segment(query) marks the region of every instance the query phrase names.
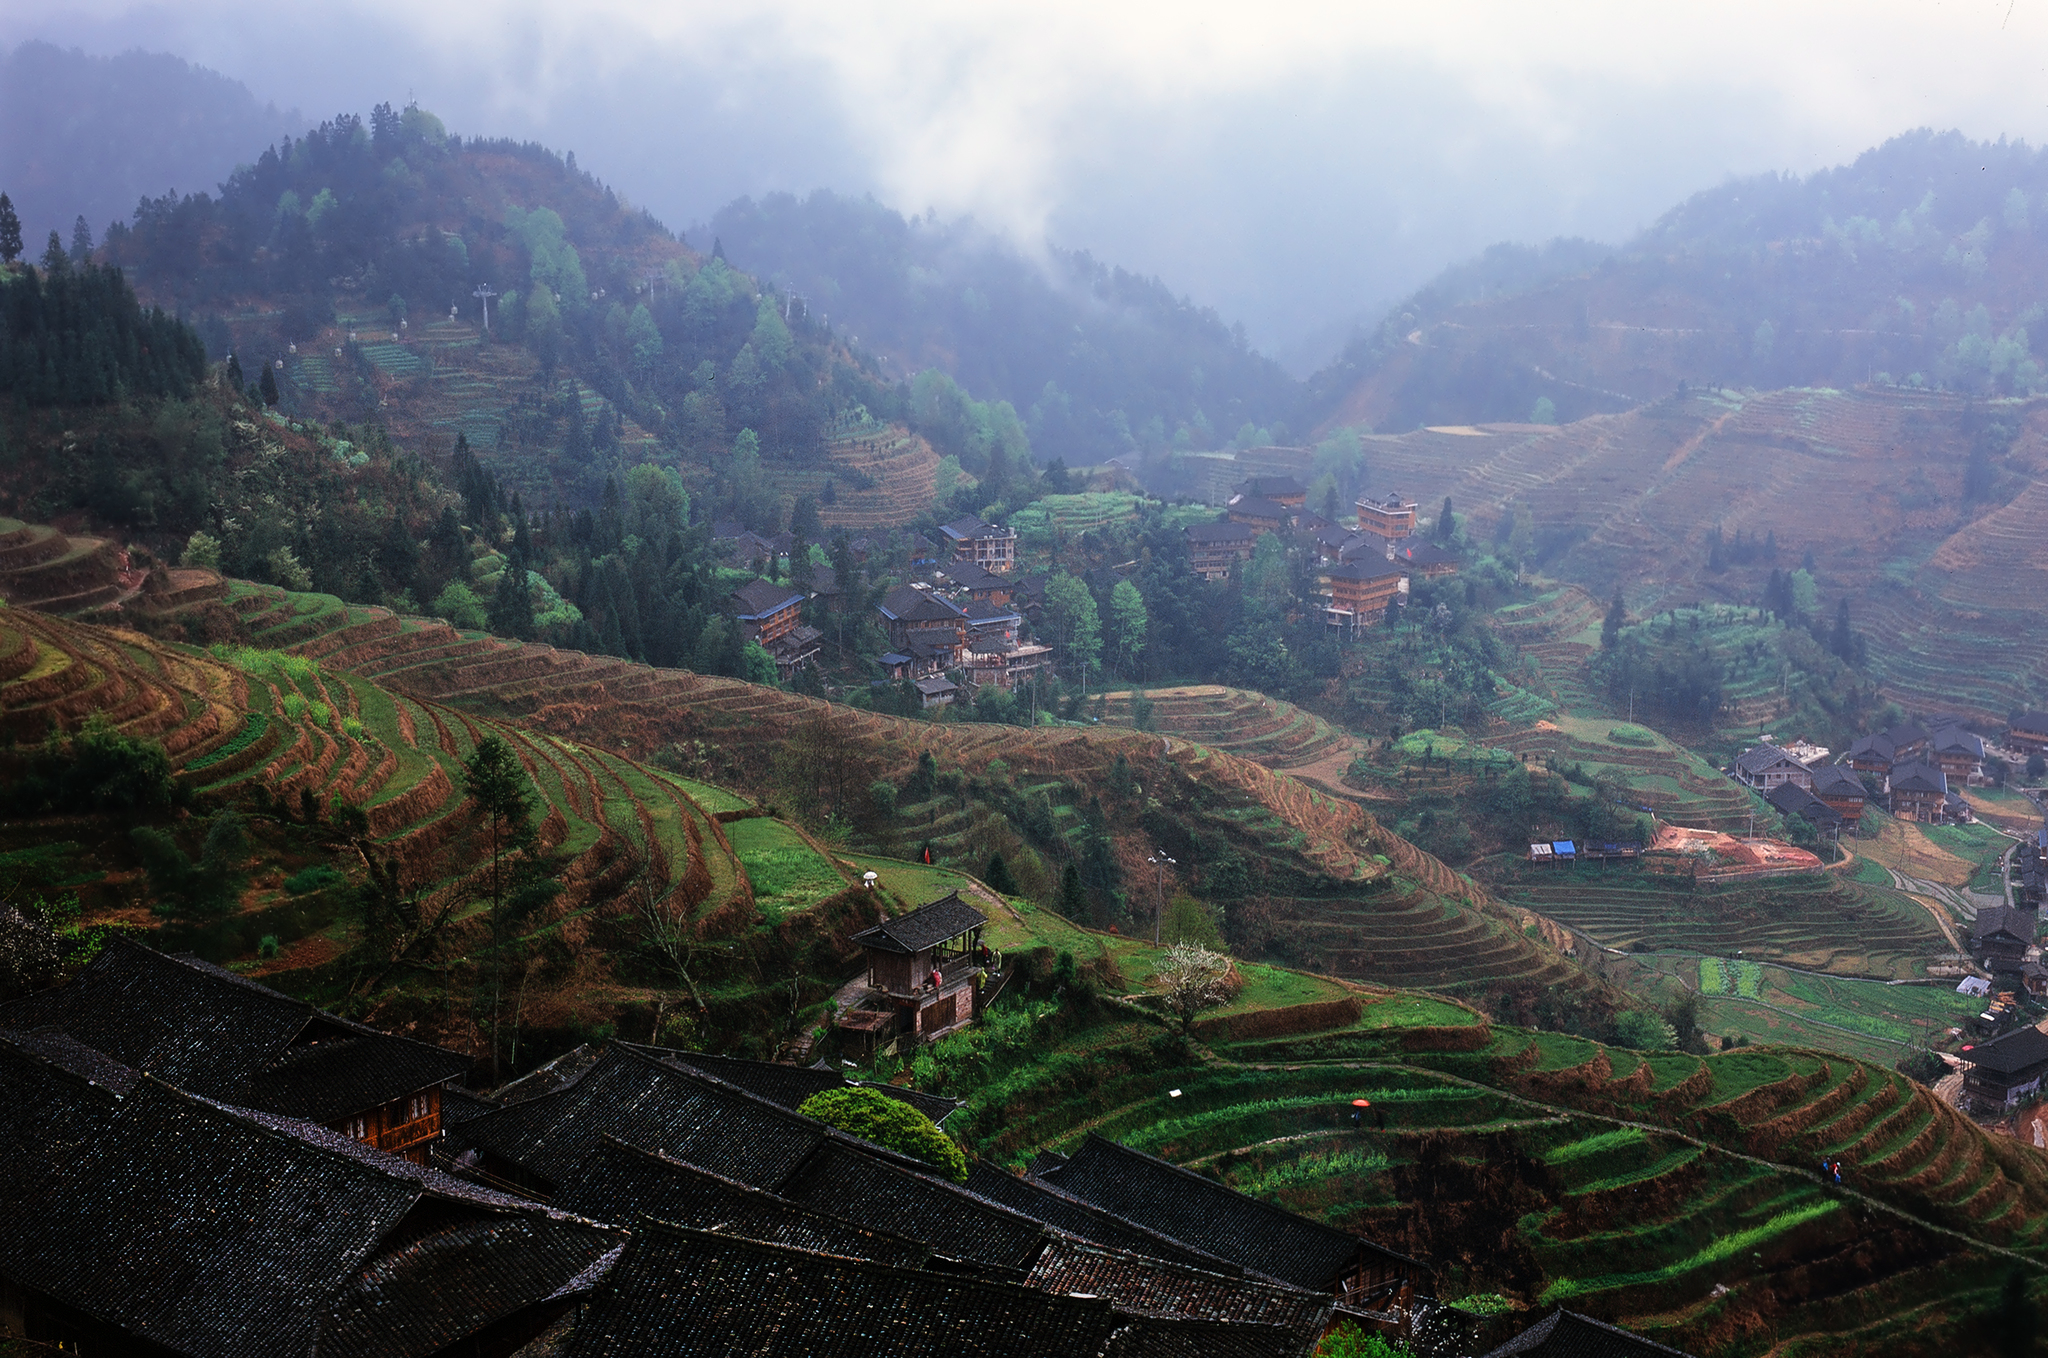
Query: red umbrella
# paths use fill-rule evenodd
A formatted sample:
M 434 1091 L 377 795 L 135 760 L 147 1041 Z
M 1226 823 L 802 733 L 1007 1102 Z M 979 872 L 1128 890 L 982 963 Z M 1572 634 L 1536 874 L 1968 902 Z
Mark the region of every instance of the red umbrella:
M 1352 1100 L 1352 1106 L 1362 1108 L 1371 1106 L 1368 1100 L 1361 1098 Z

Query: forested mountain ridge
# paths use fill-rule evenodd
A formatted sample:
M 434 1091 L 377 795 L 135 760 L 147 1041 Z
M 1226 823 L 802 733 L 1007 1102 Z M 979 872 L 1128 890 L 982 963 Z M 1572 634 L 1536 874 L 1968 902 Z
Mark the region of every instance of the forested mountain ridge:
M 1020 413 L 1039 457 L 1081 465 L 1128 453 L 1224 443 L 1248 424 L 1284 441 L 1300 388 L 1274 361 L 1250 349 L 1243 330 L 1150 279 L 1101 263 L 1086 252 L 1051 249 L 1042 265 L 967 219 L 909 218 L 873 200 L 819 191 L 800 199 L 785 192 L 738 200 L 717 212 L 709 227 L 737 263 L 798 293 L 812 309 L 834 317 L 909 373 L 937 367 L 984 400 L 1006 399 Z
M 1384 432 L 1444 423 L 1562 419 L 1623 410 L 1670 394 L 1681 382 L 1769 388 L 1887 383 L 2009 395 L 2039 390 L 2043 377 L 2028 334 L 2042 330 L 2037 298 L 2048 283 L 2048 155 L 2016 142 L 1976 143 L 1958 133 L 1921 130 L 1899 136 L 1844 165 L 1805 176 L 1763 174 L 1695 194 L 1627 244 L 1610 251 L 1581 242 L 1556 242 L 1539 250 L 1503 246 L 1446 273 L 1398 305 L 1309 383 L 1309 407 L 1322 425 L 1369 425 Z

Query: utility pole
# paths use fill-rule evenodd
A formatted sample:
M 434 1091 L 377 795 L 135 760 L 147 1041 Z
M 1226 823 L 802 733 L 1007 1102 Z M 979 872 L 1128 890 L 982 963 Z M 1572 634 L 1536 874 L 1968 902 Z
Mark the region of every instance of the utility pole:
M 489 334 L 489 298 L 498 295 L 487 283 L 480 283 L 472 294 L 481 300 L 483 309 L 483 321 L 485 332 Z
M 1147 862 L 1157 867 L 1156 883 L 1157 903 L 1155 910 L 1155 930 L 1154 941 L 1155 947 L 1159 945 L 1160 940 L 1164 901 L 1163 890 L 1163 874 L 1166 866 L 1176 864 L 1177 860 L 1170 857 L 1160 850 L 1155 850 L 1154 854 L 1148 858 Z

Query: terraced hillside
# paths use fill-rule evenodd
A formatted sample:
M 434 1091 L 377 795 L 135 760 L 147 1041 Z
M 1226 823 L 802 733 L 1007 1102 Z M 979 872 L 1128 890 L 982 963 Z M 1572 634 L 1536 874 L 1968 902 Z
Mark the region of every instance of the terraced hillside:
M 829 705 L 768 688 L 530 644 L 520 645 L 265 587 L 251 587 L 238 600 L 257 639 L 363 677 L 405 697 L 513 719 L 533 730 L 644 756 L 666 749 L 687 754 L 704 780 L 771 796 L 774 754 L 792 734 L 805 729 L 860 769 L 848 784 L 863 788 L 876 777 L 905 781 L 924 751 L 943 769 L 1026 805 L 1043 792 L 1052 835 L 1071 833 L 1094 798 L 1116 810 L 1115 838 L 1142 862 L 1146 837 L 1184 836 L 1182 860 L 1200 872 L 1192 847 L 1229 851 L 1257 867 L 1259 896 L 1273 912 L 1275 948 L 1289 960 L 1353 977 L 1492 992 L 1589 983 L 1571 962 L 1520 932 L 1518 915 L 1504 910 L 1480 888 L 1382 828 L 1359 805 L 1224 751 L 1186 740 L 1112 729 L 1031 731 L 991 724 L 909 722 Z M 972 797 L 949 794 L 899 808 L 903 853 L 929 839 L 943 856 L 966 841 Z M 1142 793 L 1143 803 L 1120 803 L 1110 783 L 1120 755 Z M 1171 820 L 1148 813 L 1155 804 L 1175 812 Z
M 642 893 L 700 921 L 752 919 L 748 881 L 722 827 L 677 779 L 617 754 L 379 686 L 358 674 L 267 645 L 344 614 L 337 602 L 301 595 L 266 611 L 278 599 L 246 594 L 240 599 L 261 647 L 216 647 L 213 654 L 161 644 L 135 633 L 71 623 L 24 609 L 0 609 L 0 732 L 31 747 L 51 730 L 70 731 L 96 713 L 128 735 L 158 739 L 201 810 L 233 803 L 304 821 L 327 817 L 338 802 L 362 808 L 367 818 L 366 850 L 397 865 L 406 887 L 425 892 L 424 911 L 471 901 L 488 858 L 479 848 L 480 826 L 463 789 L 462 763 L 487 733 L 509 742 L 546 804 L 538 826 L 543 847 L 563 857 L 562 893 L 535 929 L 579 938 L 626 895 Z M 209 949 L 230 956 L 253 950 L 258 934 L 277 934 L 284 950 L 274 965 L 286 969 L 316 965 L 337 953 L 332 912 L 317 918 L 290 908 L 279 892 L 259 890 L 244 898 L 240 912 L 209 932 Z M 398 620 L 387 614 L 362 620 L 371 630 L 396 629 Z
M 1143 1027 L 1097 1030 L 1073 1049 L 1037 1059 L 970 1096 L 963 1123 L 982 1152 L 1017 1164 L 1102 1134 L 1434 1262 L 1445 1297 L 1492 1293 L 1529 1312 L 1563 1303 L 1700 1354 L 1933 1354 L 1954 1343 L 1971 1313 L 1988 1307 L 2015 1257 L 2041 1265 L 2048 1193 L 2048 1156 L 1982 1132 L 1919 1086 L 1877 1065 L 1803 1049 L 1758 1047 L 1714 1057 L 1639 1052 L 1488 1024 L 1460 1006 L 1413 993 L 1366 994 L 1357 1020 L 1316 1034 L 1218 1045 L 1215 1060 L 1177 1065 L 1150 1058 Z M 1814 1170 L 1823 1158 L 1842 1163 L 1842 1184 Z M 1361 1125 L 1350 1120 L 1356 1098 L 1371 1101 Z M 1527 1321 L 1508 1316 L 1498 1338 Z
M 1837 873 L 1782 877 L 1762 882 L 1693 889 L 1690 883 L 1621 864 L 1542 870 L 1519 865 L 1489 877 L 1499 898 L 1551 917 L 1608 948 L 1621 950 L 1666 948 L 1785 963 L 1807 969 L 1890 979 L 1923 976 L 1928 960 L 1954 950 L 1925 909 L 1898 891 L 1857 882 Z
M 1142 696 L 1151 706 L 1148 728 L 1194 741 L 1206 747 L 1232 754 L 1272 769 L 1294 770 L 1348 761 L 1353 739 L 1328 721 L 1284 701 L 1251 691 L 1214 685 L 1145 689 Z M 1105 693 L 1101 709 L 1105 719 L 1118 725 L 1130 726 L 1134 690 Z
M 1527 508 L 1541 537 L 1559 545 L 1544 570 L 1602 600 L 1619 584 L 1636 614 L 1702 600 L 1753 604 L 1771 568 L 1792 568 L 1810 549 L 1825 611 L 1845 596 L 1888 696 L 1915 710 L 1959 710 L 1994 719 L 2048 694 L 2048 636 L 2030 622 L 2039 598 L 2048 597 L 2048 544 L 2030 529 L 2048 495 L 2048 405 L 2038 402 L 1977 402 L 1930 391 L 1794 389 L 1757 394 L 1700 390 L 1617 415 L 1596 416 L 1563 426 L 1493 425 L 1368 437 L 1366 454 L 1376 478 L 1428 504 L 1448 494 L 1482 536 L 1514 505 Z M 2018 421 L 2019 439 L 1997 461 L 1999 490 L 1993 500 L 1965 502 L 1961 481 L 1976 424 L 1991 415 Z M 1707 535 L 1718 525 L 1726 535 L 1775 536 L 1781 557 L 1710 571 Z

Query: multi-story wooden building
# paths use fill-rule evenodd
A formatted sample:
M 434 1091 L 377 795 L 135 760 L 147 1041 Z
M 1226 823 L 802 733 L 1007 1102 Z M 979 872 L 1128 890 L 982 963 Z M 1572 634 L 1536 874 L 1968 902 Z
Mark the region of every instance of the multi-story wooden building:
M 56 1031 L 120 1064 L 211 1100 L 320 1124 L 376 1148 L 422 1163 L 442 1130 L 442 1087 L 471 1070 L 472 1058 L 345 1020 L 192 957 L 168 957 L 115 935 L 96 960 L 64 986 L 0 1006 L 0 1028 Z
M 1836 811 L 1846 828 L 1853 833 L 1860 824 L 1860 819 L 1869 795 L 1868 790 L 1852 768 L 1839 764 L 1813 766 L 1811 792 Z
M 2023 754 L 2048 753 L 2048 711 L 2029 711 L 2020 713 L 2010 721 L 2006 734 L 2006 744 L 2009 749 Z
M 1985 747 L 1982 738 L 1958 725 L 1936 730 L 1931 736 L 1925 757 L 1945 772 L 1953 787 L 1965 787 L 1984 782 Z
M 1405 538 L 1415 532 L 1417 504 L 1396 490 L 1383 495 L 1362 494 L 1355 503 L 1360 531 L 1388 539 Z
M 1895 764 L 1886 783 L 1892 813 L 1899 818 L 1924 823 L 1939 823 L 1946 818 L 1946 803 L 1949 791 L 1946 775 L 1936 766 L 1921 761 Z
M 991 955 L 981 940 L 987 918 L 955 893 L 853 935 L 850 941 L 861 949 L 866 967 L 866 994 L 837 1019 L 843 1035 L 865 1049 L 883 1048 L 902 1036 L 928 1042 L 967 1025 L 980 1016 L 984 983 Z
M 1256 539 L 1256 530 L 1244 523 L 1225 522 L 1190 525 L 1184 531 L 1188 544 L 1191 570 L 1207 581 L 1227 580 L 1234 565 L 1251 557 Z
M 1240 498 L 1268 500 L 1292 510 L 1301 510 L 1306 506 L 1307 490 L 1296 478 L 1285 476 L 1253 476 L 1240 483 L 1233 492 L 1233 500 Z
M 1966 1063 L 1962 1093 L 1967 1104 L 1984 1111 L 2005 1112 L 2040 1092 L 2044 1075 L 2048 1075 L 2048 1035 L 2029 1024 L 1988 1042 L 1965 1048 L 1960 1055 Z
M 876 608 L 892 643 L 899 651 L 927 661 L 942 669 L 954 666 L 967 649 L 969 621 L 966 612 L 950 600 L 931 590 L 904 584 L 890 591 Z
M 1782 784 L 1791 783 L 1803 789 L 1810 789 L 1812 781 L 1811 771 L 1785 750 L 1772 745 L 1762 745 L 1741 754 L 1733 765 L 1736 779 L 1760 791 L 1768 792 Z
M 1230 522 L 1251 527 L 1255 533 L 1274 532 L 1290 525 L 1294 510 L 1277 502 L 1261 498 L 1238 496 L 1232 498 L 1225 507 Z
M 746 639 L 755 641 L 766 647 L 795 631 L 800 622 L 804 591 L 756 578 L 731 594 L 731 610 Z
M 949 551 L 951 561 L 973 563 L 993 573 L 1006 573 L 1014 567 L 1017 535 L 1015 529 L 988 524 L 973 516 L 965 516 L 941 527 L 939 531 Z
M 1368 554 L 1350 562 L 1326 565 L 1322 570 L 1321 581 L 1329 600 L 1324 611 L 1328 626 L 1354 631 L 1382 620 L 1388 609 L 1407 591 L 1408 579 L 1406 571 L 1396 563 Z

